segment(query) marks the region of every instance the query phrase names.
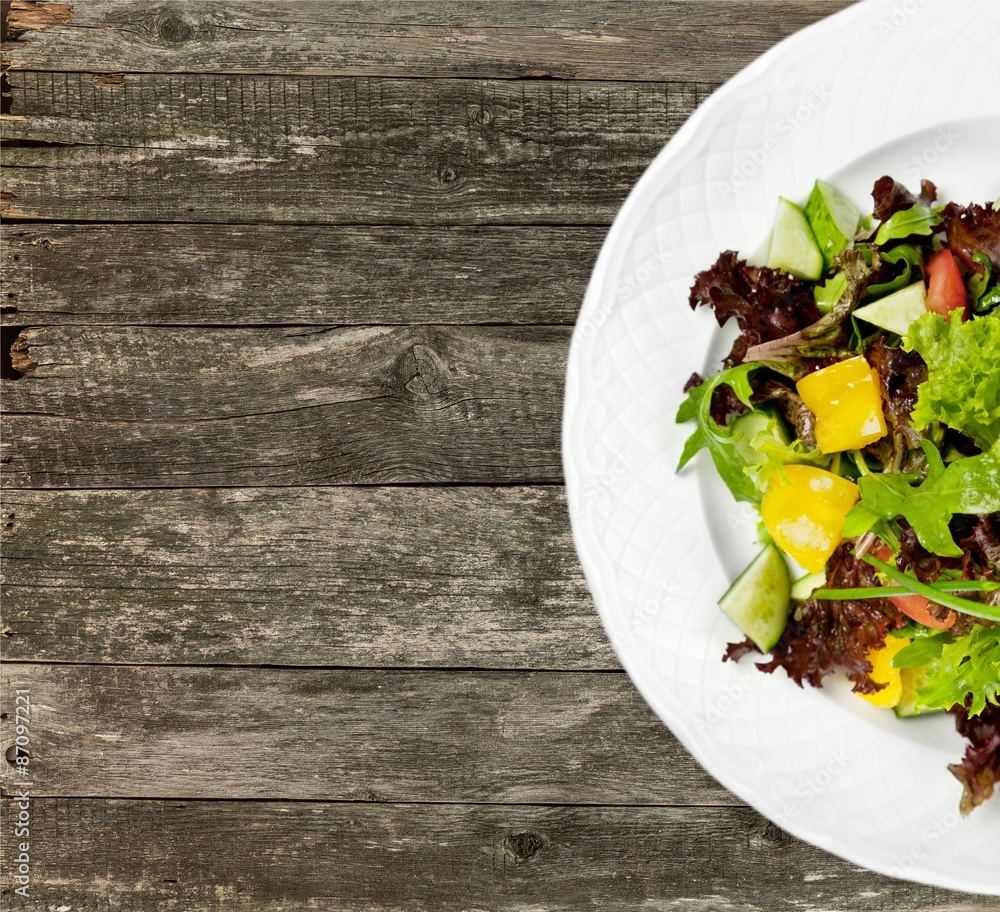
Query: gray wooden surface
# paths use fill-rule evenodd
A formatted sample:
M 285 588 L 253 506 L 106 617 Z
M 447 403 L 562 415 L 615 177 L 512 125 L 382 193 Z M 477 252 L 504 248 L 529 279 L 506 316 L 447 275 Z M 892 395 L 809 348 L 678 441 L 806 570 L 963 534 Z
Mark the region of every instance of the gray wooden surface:
M 31 487 L 132 487 L 456 482 L 551 483 L 561 480 L 559 444 L 560 395 L 570 334 L 569 327 L 425 326 L 393 326 L 277 328 L 37 327 L 21 332 L 31 375 L 11 384 L 6 398 L 9 406 L 6 477 L 9 483 Z
M 197 663 L 571 670 L 613 670 L 619 667 L 598 619 L 573 551 L 562 487 L 341 487 L 231 488 L 140 491 L 7 491 L 3 516 L 7 568 L 4 618 L 17 633 L 3 648 L 8 659 L 57 662 Z
M 37 910 L 635 910 L 987 910 L 997 902 L 878 877 L 787 836 L 713 781 L 657 720 L 625 677 L 601 628 L 572 549 L 559 457 L 560 397 L 569 333 L 607 224 L 643 168 L 713 88 L 787 34 L 846 5 L 832 0 L 685 0 L 655 3 L 86 0 L 74 3 L 6 2 L 3 207 L 4 448 L 2 681 L 4 794 L 17 793 L 11 722 L 15 690 L 31 690 L 32 880 L 29 899 L 12 894 L 13 853 L 3 859 L 3 907 Z
M 605 232 L 605 227 L 428 227 L 341 227 L 238 225 L 72 225 L 23 223 L 5 233 L 0 265 L 6 277 L 0 310 L 11 321 L 27 325 L 82 324 L 243 325 L 288 323 L 297 325 L 442 323 L 447 324 L 573 324 Z
M 450 79 L 424 80 L 365 77 L 127 74 L 117 86 L 97 85 L 88 74 L 9 72 L 13 110 L 39 110 L 39 117 L 8 122 L 8 135 L 37 143 L 7 150 L 4 207 L 10 216 L 97 221 L 453 224 L 606 224 L 648 163 L 711 88 L 705 84 Z

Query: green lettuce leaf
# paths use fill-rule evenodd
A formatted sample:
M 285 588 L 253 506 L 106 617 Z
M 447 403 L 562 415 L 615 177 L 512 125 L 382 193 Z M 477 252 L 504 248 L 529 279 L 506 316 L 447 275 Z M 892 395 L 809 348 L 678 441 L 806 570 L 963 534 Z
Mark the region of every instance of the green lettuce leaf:
M 960 311 L 954 311 L 948 321 L 933 313 L 923 315 L 912 323 L 903 343 L 904 349 L 918 351 L 928 366 L 928 378 L 918 387 L 918 400 L 912 412 L 913 425 L 921 430 L 935 420 L 971 437 L 982 450 L 989 450 L 1000 438 L 1000 359 L 1000 311 L 963 322 Z

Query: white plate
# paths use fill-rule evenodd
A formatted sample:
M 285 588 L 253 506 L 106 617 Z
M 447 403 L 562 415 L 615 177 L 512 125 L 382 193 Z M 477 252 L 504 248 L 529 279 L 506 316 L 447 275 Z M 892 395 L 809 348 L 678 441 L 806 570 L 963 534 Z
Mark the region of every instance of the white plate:
M 688 749 L 724 785 L 789 832 L 851 861 L 890 875 L 954 889 L 1000 895 L 1000 798 L 960 820 L 957 811 L 961 788 L 945 767 L 961 757 L 965 744 L 945 717 L 899 722 L 832 682 L 822 690 L 799 689 L 782 674 L 762 675 L 746 660 L 740 665 L 720 662 L 725 644 L 741 637 L 717 607 L 717 599 L 754 553 L 754 511 L 734 503 L 700 456 L 696 466 L 677 476 L 674 470 L 688 428 L 672 423 L 683 385 L 692 372 L 713 373 L 728 347 L 709 312 L 692 313 L 686 301 L 693 277 L 728 247 L 752 255 L 767 236 L 778 195 L 803 200 L 816 177 L 829 178 L 868 209 L 873 181 L 888 172 L 917 190 L 921 176 L 935 180 L 942 199 L 988 202 L 1000 197 L 1000 5 L 993 0 L 866 0 L 787 39 L 733 79 L 702 106 L 650 166 L 625 203 L 600 254 L 573 337 L 568 369 L 563 434 L 564 461 L 575 543 L 604 624 L 624 666 L 645 698 Z

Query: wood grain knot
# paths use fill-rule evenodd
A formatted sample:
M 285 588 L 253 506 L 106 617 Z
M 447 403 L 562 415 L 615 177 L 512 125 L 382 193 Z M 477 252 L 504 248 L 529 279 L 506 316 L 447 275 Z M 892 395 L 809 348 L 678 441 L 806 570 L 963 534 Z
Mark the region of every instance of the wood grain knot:
M 457 169 L 453 166 L 447 163 L 440 163 L 437 169 L 437 178 L 439 182 L 444 185 L 450 185 L 456 182 L 459 176 Z
M 439 354 L 428 344 L 419 342 L 413 344 L 396 359 L 393 371 L 398 386 L 409 397 L 420 401 L 434 400 L 442 397 L 447 388 L 449 371 L 446 364 Z
M 503 842 L 504 851 L 511 855 L 518 862 L 524 862 L 535 856 L 544 846 L 544 839 L 536 833 L 527 832 L 525 833 L 513 834 L 505 836 Z
M 481 126 L 488 126 L 492 124 L 495 118 L 494 112 L 490 106 L 484 105 L 474 107 L 471 116 L 471 121 L 475 124 Z
M 179 44 L 190 40 L 195 32 L 193 26 L 180 16 L 175 14 L 168 14 L 161 17 L 156 24 L 155 32 L 161 41 L 168 44 Z
M 763 850 L 783 847 L 787 842 L 788 837 L 782 829 L 772 822 L 763 819 L 752 823 L 748 837 L 748 847 L 754 849 Z

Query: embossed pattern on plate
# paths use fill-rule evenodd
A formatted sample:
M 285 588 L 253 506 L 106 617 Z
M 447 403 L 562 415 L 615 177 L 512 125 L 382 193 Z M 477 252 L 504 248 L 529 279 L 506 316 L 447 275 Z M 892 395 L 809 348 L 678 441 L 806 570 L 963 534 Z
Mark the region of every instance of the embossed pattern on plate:
M 717 599 L 754 553 L 755 515 L 735 504 L 702 460 L 678 476 L 674 470 L 687 429 L 672 424 L 683 384 L 693 371 L 713 373 L 726 346 L 709 313 L 692 313 L 686 303 L 692 277 L 728 248 L 752 255 L 766 238 L 778 195 L 803 199 L 817 176 L 832 179 L 863 205 L 874 179 L 888 172 L 915 186 L 923 176 L 936 180 L 943 198 L 983 202 L 1000 197 L 1000 61 L 992 45 L 1000 31 L 1000 6 L 992 0 L 867 0 L 791 37 L 758 60 L 708 99 L 650 166 L 625 203 L 601 251 L 574 333 L 567 374 L 563 451 L 574 539 L 603 622 L 624 666 L 648 702 L 690 751 L 720 782 L 791 833 L 852 861 L 891 875 L 955 889 L 1000 895 L 1000 800 L 962 820 L 956 813 L 961 788 L 945 768 L 962 754 L 963 743 L 943 717 L 902 722 L 856 699 L 835 682 L 821 691 L 799 689 L 782 677 L 719 661 L 725 644 L 739 634 L 717 608 Z

